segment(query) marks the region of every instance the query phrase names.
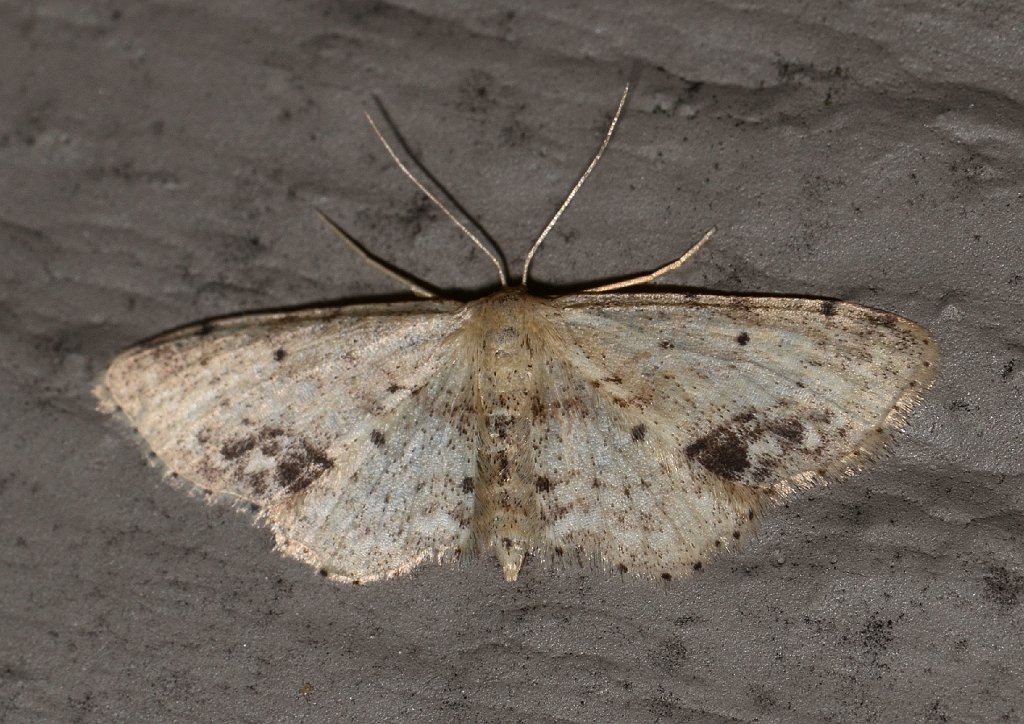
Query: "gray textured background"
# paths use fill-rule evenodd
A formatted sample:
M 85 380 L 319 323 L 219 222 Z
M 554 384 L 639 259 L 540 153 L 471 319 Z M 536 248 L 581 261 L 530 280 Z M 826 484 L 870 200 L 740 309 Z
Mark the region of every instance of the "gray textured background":
M 1024 227 L 1024 13 L 1009 2 L 638 2 L 485 4 L 466 2 L 110 2 L 5 0 L 0 15 L 0 721 L 610 721 L 1019 721 L 1024 715 L 1021 394 L 1024 366 L 1021 231 Z M 95 411 L 89 387 L 116 351 L 144 336 L 213 314 L 395 292 L 398 287 L 359 262 L 320 226 L 310 208 L 321 205 L 381 254 L 443 287 L 478 288 L 494 282 L 488 262 L 422 201 L 377 147 L 361 114 L 377 94 L 420 158 L 499 240 L 514 267 L 593 151 L 626 78 L 636 69 L 640 81 L 607 158 L 536 262 L 537 279 L 565 284 L 624 274 L 664 263 L 713 223 L 720 237 L 670 281 L 718 290 L 831 296 L 894 311 L 928 326 L 942 347 L 941 375 L 889 458 L 841 485 L 803 496 L 771 515 L 755 544 L 669 587 L 588 572 L 550 573 L 528 563 L 518 584 L 505 584 L 492 560 L 453 570 L 429 567 L 387 584 L 341 588 L 273 552 L 271 535 L 231 509 L 212 507 L 165 484 L 125 428 Z

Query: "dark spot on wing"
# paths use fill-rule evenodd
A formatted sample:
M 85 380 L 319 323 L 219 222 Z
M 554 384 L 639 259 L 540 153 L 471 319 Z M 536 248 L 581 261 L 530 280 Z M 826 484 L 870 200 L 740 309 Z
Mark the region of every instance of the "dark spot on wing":
M 731 481 L 743 479 L 746 484 L 763 484 L 771 482 L 775 475 L 772 471 L 782 466 L 787 457 L 794 454 L 821 453 L 826 442 L 821 442 L 814 450 L 806 448 L 806 424 L 822 422 L 829 425 L 831 414 L 828 410 L 809 413 L 806 422 L 793 416 L 774 417 L 770 411 L 758 412 L 747 410 L 713 428 L 706 434 L 687 446 L 685 452 L 690 459 L 698 462 L 711 472 Z M 758 444 L 767 440 L 767 446 Z M 772 452 L 774 447 L 781 452 Z
M 802 443 L 804 436 L 804 425 L 799 419 L 790 417 L 771 421 L 766 426 L 770 432 L 793 443 Z
M 747 445 L 734 430 L 727 426 L 720 426 L 688 446 L 685 452 L 689 458 L 694 459 L 710 471 L 730 480 L 738 480 L 750 465 L 747 453 Z
M 462 489 L 463 493 L 468 494 L 474 492 L 475 483 L 473 478 L 468 476 L 463 478 L 462 483 Z
M 744 346 L 748 343 L 750 339 L 749 335 L 745 330 L 736 337 L 736 341 L 740 346 Z
M 385 443 L 386 439 L 383 433 L 379 429 L 375 429 L 371 431 L 370 439 L 373 444 L 378 447 L 383 447 Z
M 620 563 L 617 566 L 618 571 L 623 574 L 628 572 L 628 568 L 624 563 Z
M 552 486 L 550 479 L 545 476 L 539 476 L 535 482 L 535 485 L 538 492 L 547 492 L 551 490 Z
M 278 348 L 274 353 L 274 359 L 280 363 L 287 355 L 287 351 L 283 348 Z
M 645 439 L 647 429 L 645 424 L 641 423 L 631 428 L 631 436 L 634 442 L 639 442 Z
M 387 392 L 392 394 L 396 392 L 401 389 L 402 389 L 399 385 L 393 384 L 392 384 L 387 388 Z
M 667 581 L 669 581 L 673 578 L 671 574 L 667 572 L 663 572 L 661 575 L 661 578 Z
M 225 442 L 220 451 L 226 461 L 235 461 L 236 472 L 257 496 L 267 493 L 270 482 L 268 478 L 270 471 L 264 470 L 253 473 L 244 473 L 245 462 L 240 459 L 258 446 L 262 454 L 276 459 L 276 467 L 273 472 L 274 482 L 279 487 L 291 493 L 297 492 L 308 486 L 334 464 L 324 453 L 308 441 L 288 440 L 283 430 L 276 427 L 263 427 L 257 433 Z
M 693 570 L 696 571 L 700 571 L 702 568 L 702 562 L 700 561 L 696 561 L 693 565 Z
M 251 436 L 246 436 L 235 440 L 224 443 L 220 451 L 222 456 L 228 460 L 234 460 L 240 457 L 254 448 L 256 444 L 256 439 Z
M 319 449 L 307 441 L 303 440 L 289 445 L 277 459 L 276 476 L 276 481 L 279 486 L 290 493 L 296 493 L 306 488 L 333 466 L 333 461 L 327 457 L 325 452 Z
M 821 303 L 820 312 L 825 316 L 830 317 L 836 315 L 835 306 L 835 302 L 830 300 L 826 300 Z
M 675 347 L 673 342 L 666 340 L 660 341 L 660 347 L 663 349 L 674 349 Z

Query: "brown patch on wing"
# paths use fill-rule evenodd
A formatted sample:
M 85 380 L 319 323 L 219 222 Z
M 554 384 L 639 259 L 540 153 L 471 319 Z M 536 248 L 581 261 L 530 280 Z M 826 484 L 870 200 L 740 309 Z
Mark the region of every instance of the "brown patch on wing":
M 765 426 L 771 433 L 797 444 L 802 443 L 804 436 L 804 425 L 797 419 L 792 417 L 768 421 Z
M 236 460 L 252 450 L 259 444 L 260 450 L 264 455 L 273 456 L 280 449 L 276 439 L 284 435 L 283 430 L 275 427 L 263 427 L 258 432 L 227 441 L 220 448 L 221 455 L 227 460 L 231 461 Z M 205 444 L 206 440 L 199 439 L 200 443 Z
M 708 434 L 687 446 L 685 453 L 689 458 L 694 459 L 710 471 L 728 480 L 739 480 L 750 465 L 747 453 L 747 442 L 732 428 L 724 425 L 716 428 Z
M 255 437 L 249 436 L 224 443 L 220 451 L 222 456 L 227 460 L 234 460 L 240 457 L 255 447 L 256 443 Z
M 779 479 L 778 469 L 783 467 L 786 456 L 803 449 L 806 438 L 806 427 L 801 420 L 793 416 L 773 417 L 770 412 L 759 413 L 753 410 L 747 410 L 734 416 L 728 421 L 717 426 L 685 448 L 685 455 L 719 477 L 732 482 L 742 482 L 760 487 L 770 485 Z M 767 455 L 762 449 L 756 456 L 750 447 L 770 435 L 779 449 L 777 454 Z M 810 416 L 810 420 L 827 424 L 831 421 L 831 413 Z M 819 452 L 823 444 L 806 452 Z M 840 430 L 836 433 L 841 436 L 845 431 Z
M 278 459 L 276 471 L 276 481 L 278 485 L 289 493 L 296 493 L 306 488 L 333 466 L 333 461 L 327 457 L 324 451 L 312 445 L 307 440 L 302 440 L 297 444 L 288 446 Z
M 260 497 L 265 496 L 270 490 L 271 479 L 278 489 L 293 494 L 305 489 L 334 465 L 327 453 L 309 440 L 290 437 L 281 428 L 265 426 L 257 432 L 226 441 L 220 446 L 220 453 L 233 471 L 233 477 L 244 481 L 253 495 Z M 273 459 L 275 467 L 254 472 L 247 471 L 249 458 L 257 448 L 262 456 Z

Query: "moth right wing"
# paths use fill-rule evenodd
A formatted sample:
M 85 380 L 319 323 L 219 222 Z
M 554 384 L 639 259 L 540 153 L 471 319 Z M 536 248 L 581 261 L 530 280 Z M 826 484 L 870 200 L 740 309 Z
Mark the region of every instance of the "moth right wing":
M 461 305 L 452 302 L 426 301 L 401 304 L 368 305 L 233 317 L 180 330 L 126 351 L 112 362 L 99 396 L 119 406 L 169 470 L 208 490 L 258 504 L 274 529 L 280 548 L 341 580 L 369 580 L 404 572 L 426 558 L 454 554 L 465 537 L 472 506 L 471 480 L 476 471 L 477 427 L 469 422 L 469 374 L 460 345 Z
M 761 506 L 793 490 L 844 477 L 876 453 L 935 375 L 936 349 L 923 328 L 897 316 L 845 303 L 805 299 L 666 294 L 593 294 L 558 298 L 537 309 L 551 331 L 543 346 L 540 369 L 534 371 L 536 402 L 530 441 L 542 515 L 547 522 L 539 541 L 541 551 L 557 556 L 576 549 L 597 558 L 607 566 L 670 577 L 691 570 L 710 551 L 745 535 Z

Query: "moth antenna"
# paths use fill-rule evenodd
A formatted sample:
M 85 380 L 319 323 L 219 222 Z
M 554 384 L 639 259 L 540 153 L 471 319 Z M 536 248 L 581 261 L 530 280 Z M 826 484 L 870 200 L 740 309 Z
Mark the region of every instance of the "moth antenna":
M 650 273 L 595 287 L 585 289 L 580 293 L 592 293 L 605 292 L 637 285 L 647 283 L 682 266 L 710 240 L 716 231 L 716 227 L 712 227 L 678 259 Z
M 326 213 L 315 207 L 316 212 L 325 223 L 352 249 L 358 254 L 370 265 L 409 288 L 415 295 L 426 298 L 437 298 L 436 294 L 417 282 L 410 276 L 403 273 L 372 254 L 350 236 L 334 221 Z
M 556 212 L 533 244 L 524 263 L 521 282 L 523 286 L 527 286 L 529 267 L 534 256 L 544 240 L 571 202 L 597 164 L 608 145 L 622 113 L 631 85 L 627 83 L 608 129 L 598 150 L 588 166 Z
M 408 169 L 385 138 L 368 112 L 364 113 L 373 131 L 397 166 L 432 203 L 488 256 L 497 269 L 502 287 L 508 287 L 507 276 L 503 266 L 496 255 L 484 245 L 482 241 L 470 230 Z

